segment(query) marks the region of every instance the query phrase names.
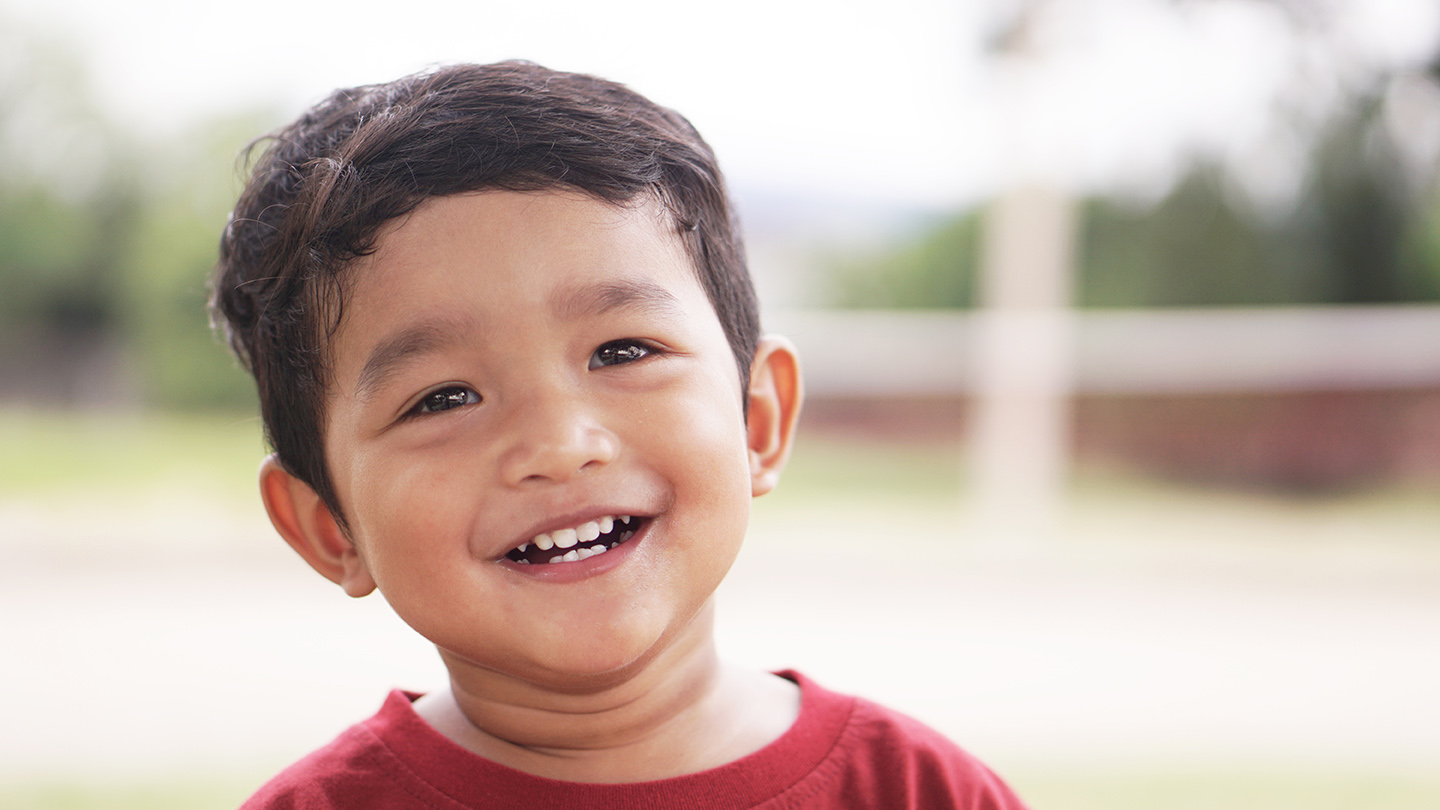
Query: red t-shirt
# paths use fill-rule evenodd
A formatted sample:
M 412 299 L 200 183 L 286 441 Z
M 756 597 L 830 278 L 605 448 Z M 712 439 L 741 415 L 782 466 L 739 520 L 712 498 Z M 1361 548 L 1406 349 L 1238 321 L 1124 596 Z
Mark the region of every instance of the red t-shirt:
M 418 808 L 521 810 L 716 810 L 810 808 L 1024 810 L 1024 805 L 996 775 L 940 734 L 910 718 L 861 699 L 831 693 L 794 672 L 779 673 L 801 685 L 802 705 L 798 719 L 785 734 L 759 751 L 713 770 L 658 781 L 620 784 L 575 783 L 542 778 L 494 763 L 455 745 L 415 714 L 408 694 L 393 691 L 375 716 L 348 729 L 331 743 L 294 764 L 262 788 L 240 810 L 407 810 Z

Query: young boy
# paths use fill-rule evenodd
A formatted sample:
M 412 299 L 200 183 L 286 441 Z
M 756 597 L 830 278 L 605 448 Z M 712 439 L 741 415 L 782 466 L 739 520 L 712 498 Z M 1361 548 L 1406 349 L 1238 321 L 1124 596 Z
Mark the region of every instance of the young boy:
M 222 238 L 212 303 L 216 318 L 256 382 L 271 455 L 261 469 L 261 495 L 277 532 L 316 570 L 357 598 L 379 589 L 403 620 L 436 645 L 450 675 L 449 689 L 420 696 L 394 691 L 377 714 L 274 778 L 245 808 L 907 808 L 1019 808 L 1021 804 L 991 772 L 933 731 L 866 701 L 830 693 L 795 673 L 766 674 L 725 666 L 714 651 L 712 595 L 740 549 L 751 498 L 773 489 L 789 454 L 801 402 L 801 373 L 789 343 L 760 335 L 755 297 L 721 176 L 707 145 L 683 118 L 614 83 L 518 63 L 444 68 L 387 84 L 339 91 L 270 138 Z

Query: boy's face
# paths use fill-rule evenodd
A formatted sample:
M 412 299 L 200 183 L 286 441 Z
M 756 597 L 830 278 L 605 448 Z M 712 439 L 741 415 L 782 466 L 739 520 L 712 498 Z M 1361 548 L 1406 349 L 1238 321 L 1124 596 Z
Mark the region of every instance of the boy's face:
M 326 456 L 361 565 L 352 593 L 373 581 L 404 620 L 440 647 L 450 661 L 541 682 L 613 672 L 646 660 L 684 633 L 730 567 L 744 535 L 754 483 L 736 366 L 721 326 L 672 227 L 652 204 L 623 209 L 578 194 L 493 191 L 431 200 L 383 230 L 375 254 L 359 261 L 333 347 L 333 384 L 327 403 Z M 515 550 L 543 533 L 567 542 L 564 530 L 581 528 L 581 538 L 624 516 L 632 516 L 633 537 L 609 525 L 617 546 L 578 562 L 520 561 Z

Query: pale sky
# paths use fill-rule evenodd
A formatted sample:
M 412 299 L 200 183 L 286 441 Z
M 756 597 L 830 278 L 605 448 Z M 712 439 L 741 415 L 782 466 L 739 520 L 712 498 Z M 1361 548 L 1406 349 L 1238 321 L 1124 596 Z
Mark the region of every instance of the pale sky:
M 1057 0 L 1035 34 L 1040 58 L 1019 67 L 984 60 L 985 34 L 1014 2 L 961 0 L 889 0 L 885 2 L 746 0 L 704 5 L 647 0 L 515 2 L 260 0 L 231 4 L 169 0 L 0 0 L 10 16 L 39 23 L 75 43 L 90 64 L 98 95 L 140 133 L 171 133 L 202 117 L 249 106 L 269 106 L 289 117 L 334 87 L 385 80 L 439 62 L 526 58 L 560 69 L 591 72 L 624 82 L 690 117 L 713 144 L 736 185 L 921 206 L 951 205 L 980 197 L 1011 176 L 1055 172 L 1083 188 L 1156 187 L 1192 152 L 1281 157 L 1257 162 L 1284 184 L 1284 137 L 1276 144 L 1274 98 L 1297 81 L 1296 70 L 1316 43 L 1296 38 L 1273 7 L 1250 0 L 1218 0 L 1175 7 L 1159 0 Z M 1440 5 L 1430 0 L 1335 0 L 1344 41 L 1339 51 L 1350 68 L 1415 63 L 1433 48 L 1440 25 Z M 1301 96 L 1321 107 L 1336 82 L 1311 76 Z

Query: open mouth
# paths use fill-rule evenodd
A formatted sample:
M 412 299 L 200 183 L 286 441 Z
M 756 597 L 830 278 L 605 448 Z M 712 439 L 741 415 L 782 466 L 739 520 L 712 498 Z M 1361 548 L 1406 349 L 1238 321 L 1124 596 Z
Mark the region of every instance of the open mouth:
M 605 516 L 574 527 L 540 534 L 506 554 L 506 558 L 518 564 L 555 564 L 580 561 L 606 552 L 631 539 L 648 519 L 636 516 Z

